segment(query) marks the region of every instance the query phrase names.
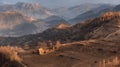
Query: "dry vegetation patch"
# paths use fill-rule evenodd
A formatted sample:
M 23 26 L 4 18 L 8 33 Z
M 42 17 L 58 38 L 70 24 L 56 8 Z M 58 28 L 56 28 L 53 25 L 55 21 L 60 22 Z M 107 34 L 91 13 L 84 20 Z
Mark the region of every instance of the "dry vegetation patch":
M 23 67 L 23 66 L 21 62 L 22 62 L 22 60 L 18 55 L 18 54 L 14 49 L 13 47 L 7 46 L 0 46 L 0 67 Z

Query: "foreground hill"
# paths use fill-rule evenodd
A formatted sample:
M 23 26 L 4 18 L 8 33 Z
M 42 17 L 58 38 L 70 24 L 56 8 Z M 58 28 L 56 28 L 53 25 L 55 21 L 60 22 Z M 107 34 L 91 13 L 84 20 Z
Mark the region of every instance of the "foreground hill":
M 105 67 L 103 66 L 108 67 L 119 67 L 120 65 L 120 60 L 119 62 L 120 55 L 119 57 L 120 50 L 119 46 L 120 44 L 114 43 L 104 41 L 90 40 L 92 41 L 88 40 L 90 41 L 80 41 L 72 43 L 69 43 L 68 46 L 65 46 L 60 48 L 54 52 L 51 53 L 46 55 L 39 55 L 41 56 L 32 53 L 31 51 L 31 53 L 27 53 L 27 52 L 24 54 L 22 58 L 24 59 L 24 63 L 28 65 L 30 67 L 40 67 L 38 66 L 45 67 L 57 67 L 55 66 L 60 67 L 69 67 L 67 66 L 72 67 Z

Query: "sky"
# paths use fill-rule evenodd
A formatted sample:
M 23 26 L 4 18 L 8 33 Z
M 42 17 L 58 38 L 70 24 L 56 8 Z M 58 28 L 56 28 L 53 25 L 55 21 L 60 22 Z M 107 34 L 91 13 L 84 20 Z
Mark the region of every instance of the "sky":
M 44 6 L 52 8 L 59 7 L 67 6 L 71 6 L 78 5 L 86 3 L 100 3 L 113 4 L 120 4 L 120 0 L 0 0 L 0 2 L 11 3 L 21 2 L 25 2 L 38 3 L 42 4 Z

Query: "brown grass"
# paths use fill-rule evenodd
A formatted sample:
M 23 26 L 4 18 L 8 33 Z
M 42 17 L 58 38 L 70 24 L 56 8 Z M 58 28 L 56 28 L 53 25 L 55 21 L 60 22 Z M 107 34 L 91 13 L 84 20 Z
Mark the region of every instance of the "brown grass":
M 116 57 L 118 56 L 114 57 L 110 59 L 103 59 L 103 60 L 98 62 L 95 66 L 96 67 L 115 67 L 119 65 L 120 63 L 120 61 L 118 57 Z
M 21 59 L 18 55 L 18 54 L 14 49 L 13 47 L 7 46 L 0 46 L 0 67 L 23 67 L 23 65 L 21 63 L 22 60 Z

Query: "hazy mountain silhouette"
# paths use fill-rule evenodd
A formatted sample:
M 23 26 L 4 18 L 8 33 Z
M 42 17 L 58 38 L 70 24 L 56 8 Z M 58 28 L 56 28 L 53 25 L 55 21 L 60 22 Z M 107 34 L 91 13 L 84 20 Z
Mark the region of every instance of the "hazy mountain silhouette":
M 29 34 L 38 33 L 42 31 L 43 31 L 48 28 L 48 24 L 43 21 L 37 20 L 31 17 L 28 17 L 16 12 L 1 12 L 0 15 L 0 35 L 3 36 L 18 36 L 25 35 Z
M 73 18 L 88 11 L 99 7 L 103 4 L 95 4 L 85 3 L 87 4 L 83 4 L 71 7 L 67 8 L 69 7 L 64 7 L 53 9 L 53 12 L 57 15 L 64 18 L 64 19 L 68 20 Z
M 37 19 L 44 19 L 48 17 L 53 15 L 49 10 L 38 3 L 29 3 L 19 2 L 17 3 L 14 5 L 15 4 L 11 5 L 1 5 L 0 8 L 0 12 L 10 11 L 17 12 L 18 12 L 25 15 L 36 18 Z
M 76 17 L 70 20 L 69 21 L 74 24 L 79 22 L 84 21 L 89 19 L 98 17 L 102 14 L 104 13 L 112 10 L 114 6 L 108 5 L 101 5 L 100 7 L 93 9 L 90 10 L 82 14 L 80 14 Z

